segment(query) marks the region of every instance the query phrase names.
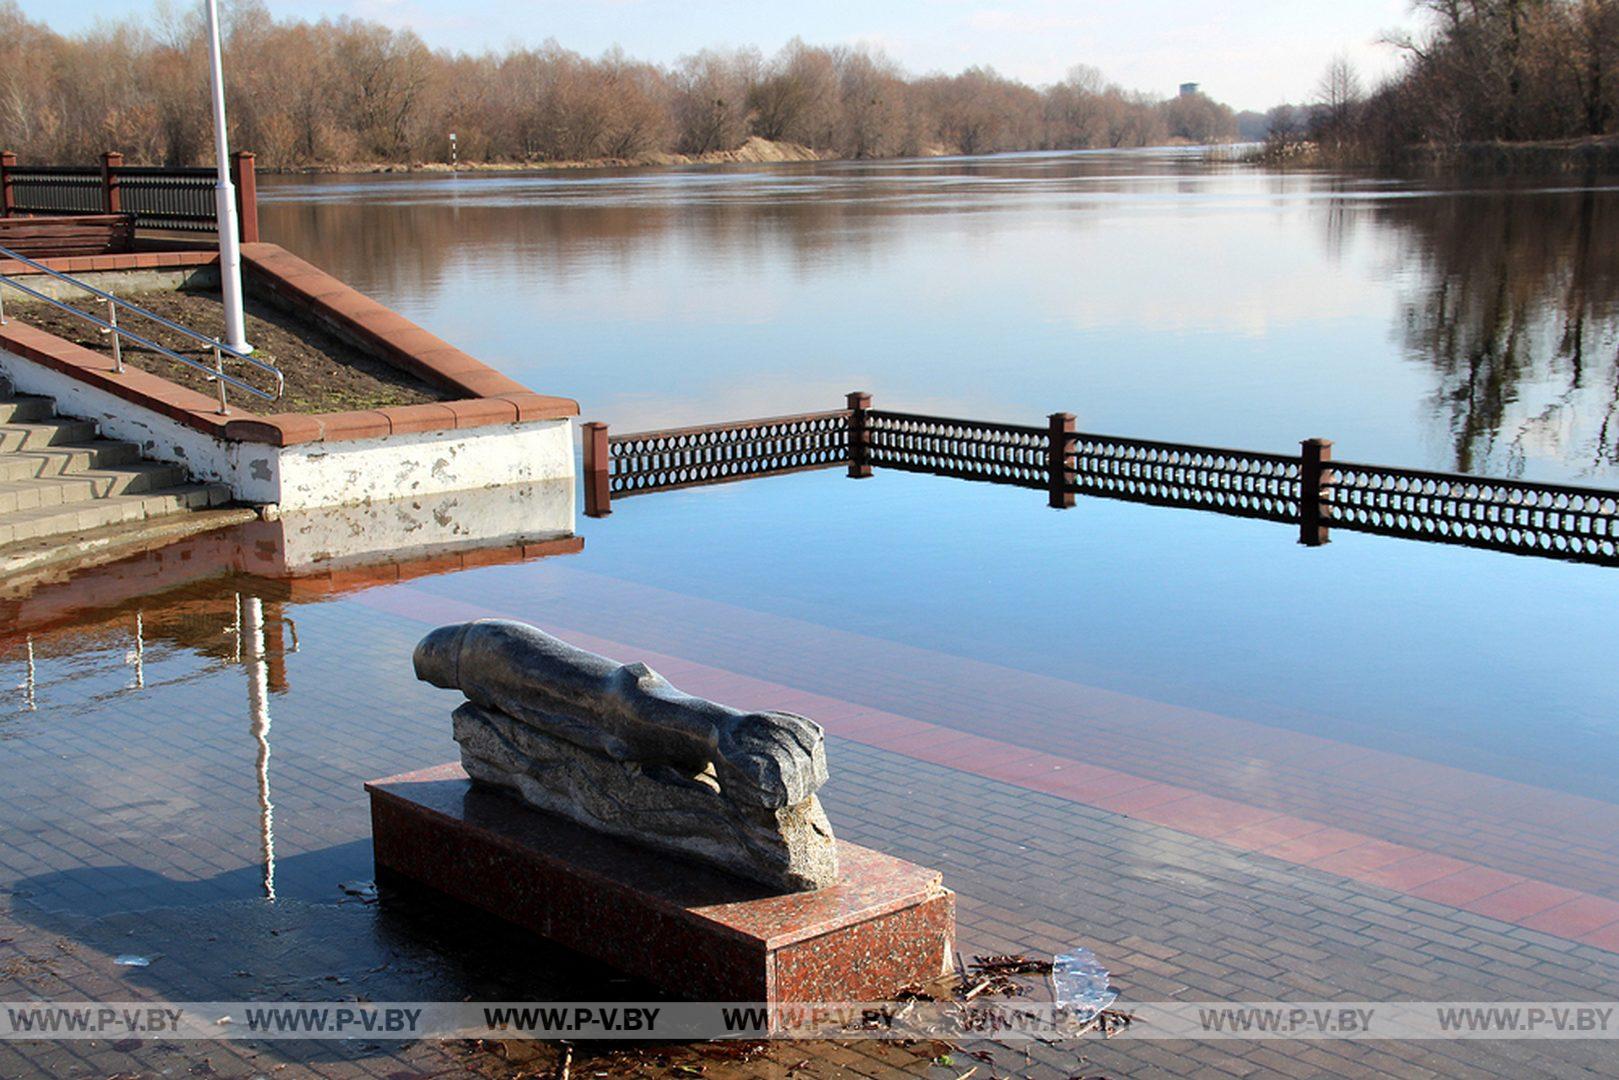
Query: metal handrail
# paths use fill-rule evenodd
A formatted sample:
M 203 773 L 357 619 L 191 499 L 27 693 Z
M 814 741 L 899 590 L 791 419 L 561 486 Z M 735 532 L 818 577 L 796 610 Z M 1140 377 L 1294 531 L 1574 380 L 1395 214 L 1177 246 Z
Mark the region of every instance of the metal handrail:
M 0 244 L 0 257 L 12 259 L 103 300 L 108 304 L 110 320 L 103 320 L 34 289 L 7 275 L 0 274 L 0 286 L 8 285 L 32 297 L 85 320 L 112 334 L 115 372 L 123 371 L 120 335 L 173 361 L 202 372 L 217 385 L 221 415 L 228 413 L 225 388 L 228 384 L 254 396 L 270 401 L 280 400 L 284 392 L 284 375 L 274 365 L 242 352 L 167 318 L 49 267 Z M 212 368 L 118 325 L 117 310 L 123 308 L 212 348 L 215 363 Z M 274 376 L 276 387 L 272 394 L 225 372 L 222 365 L 226 355 Z M 0 326 L 6 322 L 0 302 Z

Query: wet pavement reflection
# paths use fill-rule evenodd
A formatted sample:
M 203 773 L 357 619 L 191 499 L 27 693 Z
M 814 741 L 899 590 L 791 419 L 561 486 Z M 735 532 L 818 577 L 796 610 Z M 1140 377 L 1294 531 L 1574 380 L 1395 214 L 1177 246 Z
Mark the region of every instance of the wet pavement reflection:
M 364 781 L 453 759 L 448 695 L 411 678 L 410 649 L 432 626 L 475 616 L 521 617 L 607 655 L 646 660 L 680 687 L 743 707 L 794 708 L 826 724 L 834 777 L 824 802 L 842 837 L 940 868 L 960 894 L 963 953 L 1096 951 L 1128 1000 L 1301 997 L 1600 1000 L 1619 972 L 1619 807 L 1604 793 L 1612 735 L 1573 710 L 1599 710 L 1617 688 L 1579 649 L 1602 650 L 1613 576 L 1600 569 L 1352 536 L 1317 550 L 1277 544 L 1263 524 L 1091 499 L 1059 515 L 1018 491 L 898 474 L 861 483 L 816 473 L 630 501 L 580 536 L 434 552 L 381 564 L 335 560 L 297 569 L 249 527 L 160 550 L 0 598 L 0 906 L 0 988 L 14 996 L 200 999 L 625 999 L 648 991 L 415 893 L 374 896 Z M 1343 1047 L 1334 1073 L 1409 1068 L 1522 1075 L 1521 1046 Z M 283 1045 L 252 1050 L 265 1061 L 341 1068 L 466 1068 L 447 1048 Z M 1089 1065 L 1128 1073 L 1165 1048 L 1085 1045 Z M 1372 581 L 1408 601 L 1403 624 L 1355 613 Z M 1516 614 L 1491 638 L 1437 646 L 1493 604 Z M 1556 1044 L 1561 1066 L 1606 1068 L 1601 1047 Z M 1071 1048 L 1036 1057 L 1029 1075 L 1073 1075 Z M 1533 641 L 1538 710 L 1514 689 Z M 195 1051 L 120 1050 L 147 1069 Z M 1228 1044 L 1214 1058 L 1245 1070 L 1260 1047 Z M 1405 660 L 1424 663 L 1425 683 L 1388 676 Z M 231 1066 L 244 1075 L 269 1066 L 245 1056 Z M 1385 675 L 1331 683 L 1340 669 Z M 148 967 L 118 967 L 124 953 L 150 958 Z

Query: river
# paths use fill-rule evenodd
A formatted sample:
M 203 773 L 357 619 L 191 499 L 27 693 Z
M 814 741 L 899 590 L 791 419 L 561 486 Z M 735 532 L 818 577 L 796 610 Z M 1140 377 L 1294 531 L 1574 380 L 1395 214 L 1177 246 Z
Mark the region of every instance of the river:
M 848 389 L 869 389 L 879 407 L 1025 422 L 1072 410 L 1082 430 L 1285 452 L 1310 435 L 1335 439 L 1340 458 L 1607 486 L 1619 479 L 1619 262 L 1619 184 L 1592 181 L 1424 182 L 1322 172 L 1279 172 L 1208 160 L 1196 149 L 647 170 L 265 178 L 261 193 L 263 233 L 540 391 L 578 397 L 586 416 L 626 430 L 835 407 Z

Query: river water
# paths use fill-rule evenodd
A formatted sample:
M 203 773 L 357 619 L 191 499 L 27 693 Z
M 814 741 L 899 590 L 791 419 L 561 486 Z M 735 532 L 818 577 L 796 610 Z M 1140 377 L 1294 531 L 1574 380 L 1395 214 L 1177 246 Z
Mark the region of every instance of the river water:
M 829 470 L 617 500 L 610 518 L 578 520 L 583 550 L 544 558 L 509 550 L 281 575 L 241 572 L 275 555 L 255 524 L 0 599 L 0 937 L 34 966 L 0 965 L 5 1000 L 67 995 L 54 972 L 75 957 L 108 999 L 545 1000 L 628 991 L 582 986 L 576 962 L 522 951 L 508 933 L 466 941 L 476 922 L 361 900 L 372 868 L 364 781 L 453 759 L 448 716 L 458 697 L 412 678 L 411 647 L 433 626 L 485 615 L 523 619 L 622 661 L 646 660 L 682 688 L 742 707 L 796 709 L 826 724 L 832 779 L 821 793 L 838 836 L 939 868 L 958 895 L 962 953 L 1097 951 L 1130 1003 L 1159 1000 L 1604 1001 L 1619 975 L 1619 674 L 1613 665 L 1619 572 L 1605 567 L 1337 531 L 1322 548 L 1273 523 L 1092 498 L 1056 512 L 1039 492 L 882 470 L 861 482 Z M 1033 422 L 1061 408 L 1093 431 L 1287 451 L 1314 434 L 1336 439 L 1339 457 L 1619 486 L 1614 448 L 1619 192 L 1565 181 L 1462 188 L 1313 173 L 1280 175 L 1157 152 L 753 168 L 265 180 L 262 232 L 541 392 L 569 395 L 620 431 L 835 407 L 857 387 L 890 408 Z M 1450 1044 L 1337 1043 L 1323 1074 L 1614 1074 L 1608 1043 Z M 1151 1054 L 1121 1040 L 1084 1043 L 1020 1075 L 1139 1074 Z M 1279 1075 L 1267 1044 L 1216 1043 L 1197 1060 L 1242 1075 Z M 193 1054 L 111 1044 L 102 1074 L 189 1068 Z M 357 1042 L 321 1045 L 378 1073 L 439 1070 Z M 308 1050 L 266 1052 L 307 1067 Z
M 1053 410 L 1074 411 L 1083 430 L 1289 453 L 1304 436 L 1332 437 L 1341 459 L 1619 486 L 1619 185 L 1555 180 L 1444 184 L 1211 163 L 1200 151 L 1154 151 L 888 162 L 513 174 L 282 178 L 265 183 L 262 232 L 539 391 L 577 397 L 584 415 L 623 431 L 834 408 L 848 389 L 868 389 L 882 408 L 1037 423 Z M 825 472 L 620 501 L 611 519 L 581 523 L 587 550 L 564 571 L 580 628 L 606 620 L 610 580 L 709 605 L 717 627 L 764 613 L 930 651 L 933 657 L 972 657 L 1061 678 L 1598 795 L 1619 772 L 1619 684 L 1610 662 L 1619 578 L 1612 570 L 1337 533 L 1329 549 L 1298 549 L 1286 527 L 1083 499 L 1076 510 L 1053 514 L 1037 495 L 882 470 L 859 484 Z M 457 574 L 437 588 L 463 601 L 479 587 Z M 524 576 L 498 571 L 497 595 Z M 637 622 L 637 601 L 625 598 L 619 617 Z
M 1207 161 L 1195 150 L 663 170 L 266 179 L 261 192 L 263 232 L 539 391 L 578 397 L 587 416 L 626 430 L 835 407 L 848 389 L 868 389 L 882 408 L 1035 423 L 1052 411 L 1073 411 L 1085 431 L 1287 452 L 1308 435 L 1333 438 L 1342 459 L 1609 485 L 1619 477 L 1619 184 L 1570 178 L 1478 184 L 1419 182 L 1317 172 L 1280 173 Z

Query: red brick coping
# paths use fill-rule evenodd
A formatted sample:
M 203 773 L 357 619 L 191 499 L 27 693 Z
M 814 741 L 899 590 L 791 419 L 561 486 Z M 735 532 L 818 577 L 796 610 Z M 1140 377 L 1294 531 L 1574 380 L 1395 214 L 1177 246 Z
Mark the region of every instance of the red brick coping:
M 251 281 L 315 320 L 333 326 L 397 367 L 461 397 L 450 401 L 324 414 L 281 413 L 263 416 L 219 416 L 216 399 L 128 366 L 122 374 L 114 374 L 111 358 L 13 320 L 0 327 L 0 347 L 216 438 L 282 447 L 420 432 L 459 430 L 524 421 L 565 419 L 579 414 L 575 400 L 537 394 L 418 326 L 397 313 L 272 243 L 243 244 L 242 257 Z M 143 269 L 177 269 L 218 264 L 217 251 L 159 251 L 57 258 L 41 262 L 64 273 Z M 29 272 L 27 266 L 0 259 L 0 273 L 15 275 Z

